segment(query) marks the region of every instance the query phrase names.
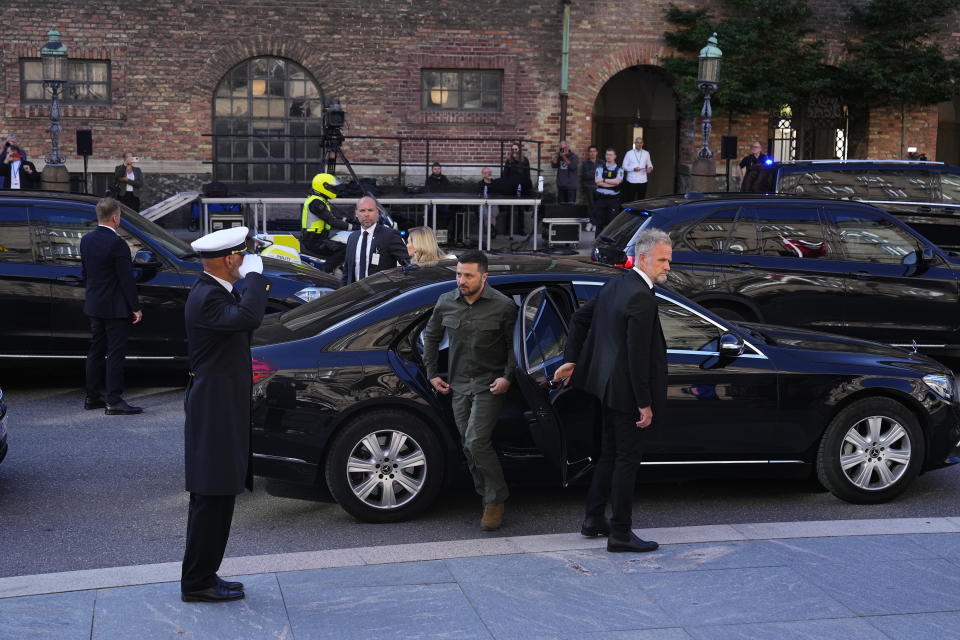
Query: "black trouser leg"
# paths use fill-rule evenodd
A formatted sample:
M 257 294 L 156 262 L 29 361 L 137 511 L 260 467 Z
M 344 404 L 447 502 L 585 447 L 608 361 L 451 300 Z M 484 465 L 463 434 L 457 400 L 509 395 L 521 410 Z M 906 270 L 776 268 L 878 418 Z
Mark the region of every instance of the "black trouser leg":
M 563 204 L 574 204 L 576 201 L 576 197 L 577 189 L 568 187 L 558 187 L 558 203 Z
M 122 399 L 124 384 L 124 363 L 128 338 L 132 324 L 129 319 L 123 318 L 121 319 L 106 319 L 101 321 L 105 323 L 107 344 L 106 353 L 106 365 L 105 378 L 106 394 L 105 399 L 108 404 L 115 404 Z
M 103 396 L 105 384 L 105 357 L 107 346 L 106 326 L 101 319 L 90 317 L 92 338 L 85 365 L 86 387 L 86 394 L 88 398 L 95 399 Z
M 186 543 L 182 567 L 181 590 L 186 593 L 216 586 L 216 574 L 222 561 L 229 536 L 236 495 L 206 495 L 191 493 L 187 525 Z
M 636 427 L 637 416 L 623 413 L 604 406 L 601 451 L 587 498 L 586 511 L 587 516 L 603 517 L 606 504 L 610 502 L 612 514 L 610 519 L 611 533 L 620 538 L 628 537 L 632 526 L 632 506 L 636 473 L 641 461 L 641 430 Z
M 634 185 L 635 191 L 634 195 L 635 199 L 640 200 L 646 198 L 647 187 L 649 183 L 647 181 L 642 183 L 638 183 Z

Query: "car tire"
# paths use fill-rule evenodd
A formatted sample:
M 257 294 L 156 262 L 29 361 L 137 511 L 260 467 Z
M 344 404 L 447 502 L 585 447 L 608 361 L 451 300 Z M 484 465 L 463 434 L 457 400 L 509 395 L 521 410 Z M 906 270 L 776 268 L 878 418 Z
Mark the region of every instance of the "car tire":
M 832 419 L 821 440 L 817 458 L 817 475 L 820 482 L 834 495 L 850 503 L 869 504 L 885 502 L 902 493 L 919 472 L 924 460 L 925 442 L 922 430 L 914 414 L 902 404 L 887 398 L 871 398 L 857 401 L 843 409 Z
M 325 478 L 330 492 L 343 509 L 361 521 L 375 523 L 397 522 L 410 519 L 421 513 L 435 501 L 443 482 L 444 454 L 438 437 L 424 421 L 402 412 L 380 410 L 367 413 L 351 421 L 337 435 L 328 453 L 325 468 Z
M 747 312 L 741 309 L 723 305 L 708 306 L 709 310 L 721 318 L 727 320 L 734 322 L 743 321 L 755 321 L 756 318 Z

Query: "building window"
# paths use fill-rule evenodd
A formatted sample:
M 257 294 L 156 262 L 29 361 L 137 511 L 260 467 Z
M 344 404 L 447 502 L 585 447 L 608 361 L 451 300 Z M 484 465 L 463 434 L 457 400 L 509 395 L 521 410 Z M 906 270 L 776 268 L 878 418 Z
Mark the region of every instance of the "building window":
M 68 75 L 60 99 L 63 104 L 111 104 L 111 85 L 110 60 L 93 60 L 69 59 L 67 67 Z M 42 61 L 38 58 L 33 59 L 21 59 L 21 100 L 25 103 L 48 103 L 52 97 L 50 90 L 43 86 Z
M 459 70 L 425 69 L 422 73 L 421 91 L 422 95 L 422 109 L 427 110 L 458 110 L 499 111 L 502 107 L 502 70 Z
M 780 111 L 777 121 L 772 151 L 774 160 L 778 162 L 788 162 L 796 160 L 797 132 L 793 126 L 793 116 L 791 107 L 785 104 Z
M 283 58 L 259 57 L 244 61 L 233 68 L 222 78 L 216 89 L 214 99 L 214 174 L 216 180 L 238 183 L 303 183 L 319 169 L 323 100 L 318 82 L 301 66 Z

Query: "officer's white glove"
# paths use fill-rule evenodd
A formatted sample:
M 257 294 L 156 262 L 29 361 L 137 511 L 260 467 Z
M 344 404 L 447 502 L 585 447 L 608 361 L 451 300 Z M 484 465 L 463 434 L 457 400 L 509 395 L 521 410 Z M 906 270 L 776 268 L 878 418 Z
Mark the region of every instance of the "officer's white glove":
M 262 273 L 263 269 L 263 263 L 262 259 L 259 255 L 251 254 L 246 254 L 239 268 L 240 277 L 243 278 L 249 273 L 253 272 L 258 273 Z

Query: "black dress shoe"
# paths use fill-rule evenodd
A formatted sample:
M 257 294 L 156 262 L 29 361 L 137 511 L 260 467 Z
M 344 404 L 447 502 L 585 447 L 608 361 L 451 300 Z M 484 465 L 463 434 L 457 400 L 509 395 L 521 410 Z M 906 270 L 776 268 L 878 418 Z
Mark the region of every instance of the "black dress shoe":
M 91 410 L 98 409 L 107 407 L 105 401 L 101 398 L 96 398 L 86 397 L 84 401 L 84 410 Z
M 611 534 L 608 539 L 607 548 L 607 552 L 648 552 L 656 550 L 659 546 L 658 542 L 650 541 L 644 541 L 631 532 L 628 539 L 624 539 Z
M 242 590 L 236 590 L 228 589 L 219 584 L 215 586 L 200 590 L 189 592 L 182 592 L 181 597 L 182 601 L 187 602 L 222 602 L 242 599 L 246 596 Z
M 110 415 L 129 415 L 143 413 L 143 408 L 129 405 L 126 401 L 121 400 L 114 404 L 106 404 L 105 414 Z
M 610 532 L 609 522 L 604 518 L 598 518 L 589 516 L 584 519 L 581 528 L 581 535 L 587 537 L 604 537 L 609 536 Z
M 216 576 L 217 581 L 219 585 L 227 589 L 237 591 L 241 591 L 245 588 L 242 582 L 234 581 L 228 581 L 224 580 L 218 576 Z

